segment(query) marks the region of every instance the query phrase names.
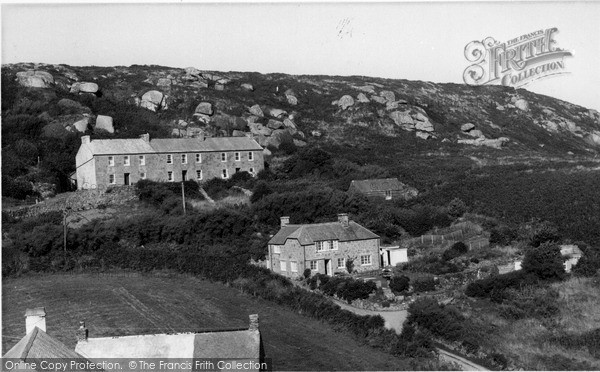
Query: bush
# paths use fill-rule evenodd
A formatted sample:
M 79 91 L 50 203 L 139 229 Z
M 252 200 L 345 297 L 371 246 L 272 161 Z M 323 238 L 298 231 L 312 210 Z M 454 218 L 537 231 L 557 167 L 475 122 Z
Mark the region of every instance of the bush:
M 509 288 L 516 288 L 528 285 L 533 285 L 538 282 L 538 278 L 535 274 L 528 273 L 523 270 L 519 270 L 476 281 L 469 284 L 465 290 L 465 294 L 470 297 L 488 297 L 501 295 L 503 291 Z
M 518 232 L 514 229 L 507 226 L 503 226 L 501 227 L 495 227 L 491 229 L 490 236 L 490 244 L 495 244 L 504 246 L 509 245 L 514 241 L 518 239 Z
M 269 187 L 268 183 L 262 180 L 259 180 L 255 185 L 252 191 L 252 196 L 250 197 L 250 201 L 251 203 L 255 203 L 261 199 L 265 196 L 271 194 L 273 190 Z
M 548 241 L 537 246 L 530 247 L 525 253 L 525 256 L 522 263 L 522 268 L 524 272 L 534 274 L 542 280 L 559 280 L 565 277 L 564 260 L 561 254 L 559 246 L 552 242 Z
M 454 198 L 448 205 L 447 210 L 448 208 L 448 214 L 452 217 L 456 218 L 460 217 L 466 212 L 467 208 L 466 204 L 462 200 L 458 198 Z
M 600 269 L 600 248 L 596 247 L 591 247 L 584 243 L 577 242 L 577 246 L 581 249 L 583 255 L 579 260 L 577 264 L 572 271 L 575 275 L 587 277 L 591 277 L 595 275 Z
M 303 273 L 303 275 L 305 279 L 309 279 L 311 275 L 312 272 L 310 268 L 306 268 Z
M 417 278 L 413 280 L 413 288 L 414 292 L 425 292 L 434 291 L 435 289 L 435 281 L 433 277 L 423 277 L 421 278 Z
M 393 293 L 397 295 L 401 293 L 409 290 L 410 286 L 410 279 L 406 276 L 402 275 L 400 276 L 396 276 L 392 277 L 389 283 L 389 287 L 393 292 Z
M 407 318 L 408 324 L 415 325 L 426 329 L 433 334 L 444 338 L 451 341 L 455 341 L 460 339 L 463 332 L 463 323 L 465 319 L 455 307 L 439 305 L 437 301 L 431 298 L 421 298 L 410 304 L 408 310 L 409 314 Z

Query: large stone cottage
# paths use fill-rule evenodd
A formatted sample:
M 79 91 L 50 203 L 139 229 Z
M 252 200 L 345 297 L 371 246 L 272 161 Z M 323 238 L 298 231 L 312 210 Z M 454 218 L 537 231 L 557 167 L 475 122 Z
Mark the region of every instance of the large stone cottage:
M 289 224 L 289 217 L 281 217 L 281 229 L 269 240 L 268 266 L 272 271 L 288 277 L 294 277 L 301 276 L 306 268 L 311 269 L 312 273 L 320 273 L 330 275 L 336 272 L 347 272 L 346 265 L 347 260 L 352 260 L 356 272 L 375 270 L 380 268 L 379 236 L 353 221 L 349 220 L 347 214 L 338 214 L 338 221 L 325 223 L 309 224 Z
M 206 180 L 217 177 L 227 179 L 237 172 L 245 171 L 255 175 L 264 168 L 263 148 L 252 138 L 242 137 L 191 138 L 171 139 L 150 139 L 148 133 L 135 139 L 116 139 L 90 140 L 90 136 L 83 136 L 81 145 L 76 156 L 77 189 L 105 188 L 112 185 L 131 185 L 142 179 L 148 179 L 158 181 L 179 182 L 185 180 Z

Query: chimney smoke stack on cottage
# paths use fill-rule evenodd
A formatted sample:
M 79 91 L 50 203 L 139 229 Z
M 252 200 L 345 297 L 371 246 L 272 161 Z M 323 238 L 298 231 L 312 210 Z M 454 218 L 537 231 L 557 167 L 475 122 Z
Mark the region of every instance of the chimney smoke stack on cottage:
M 289 223 L 290 217 L 286 216 L 282 216 L 284 217 L 280 217 L 281 222 L 280 226 L 283 227 L 287 226 Z
M 45 332 L 46 332 L 46 318 L 45 320 L 46 313 L 44 307 L 37 307 L 39 308 L 26 309 L 25 318 L 26 316 L 26 334 L 29 334 L 36 327 Z
M 259 318 L 258 314 L 253 314 L 248 316 L 250 321 L 249 326 L 249 330 L 254 331 L 258 331 L 259 329 Z
M 338 214 L 338 220 L 340 224 L 344 227 L 349 227 L 349 222 L 348 215 L 345 213 L 340 213 L 342 214 Z
M 140 138 L 146 142 L 149 142 L 150 141 L 149 134 L 147 133 L 145 134 L 140 135 Z
M 81 139 L 82 144 L 89 144 L 91 142 L 90 137 L 89 135 L 84 135 L 86 136 L 82 136 Z
M 88 330 L 89 329 L 85 328 L 85 323 L 84 321 L 80 321 L 80 326 L 78 330 L 77 328 L 76 335 L 77 341 L 87 341 L 88 337 Z

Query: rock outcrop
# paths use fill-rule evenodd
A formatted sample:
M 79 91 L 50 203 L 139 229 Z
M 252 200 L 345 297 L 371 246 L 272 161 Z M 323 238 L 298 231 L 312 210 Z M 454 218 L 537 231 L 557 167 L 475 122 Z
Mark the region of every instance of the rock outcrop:
M 140 106 L 144 108 L 148 109 L 152 111 L 157 111 L 161 109 L 165 109 L 167 108 L 165 95 L 161 91 L 152 90 L 145 93 L 141 98 Z
M 95 94 L 98 92 L 99 88 L 98 84 L 91 82 L 77 82 L 72 84 L 70 89 L 70 93 L 88 93 Z
M 114 133 L 113 119 L 111 116 L 99 115 L 98 115 L 96 119 L 95 129 L 101 129 L 106 131 L 110 133 Z
M 213 115 L 213 108 L 211 103 L 207 102 L 202 102 L 198 104 L 195 110 L 195 113 L 198 114 L 202 114 L 210 116 Z
M 341 97 L 336 103 L 342 110 L 346 110 L 349 106 L 350 107 L 354 105 L 354 99 L 349 95 L 345 95 Z
M 38 88 L 47 88 L 54 84 L 54 77 L 50 73 L 43 71 L 31 70 L 20 72 L 16 74 L 19 84 L 25 87 Z
M 264 117 L 264 114 L 260 106 L 261 105 L 255 104 L 257 105 L 254 105 L 249 108 L 249 112 L 254 115 L 258 117 Z

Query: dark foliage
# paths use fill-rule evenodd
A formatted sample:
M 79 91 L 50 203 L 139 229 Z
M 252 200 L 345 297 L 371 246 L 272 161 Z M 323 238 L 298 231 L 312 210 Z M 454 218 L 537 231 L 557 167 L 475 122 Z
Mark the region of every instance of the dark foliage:
M 319 177 L 329 178 L 333 173 L 333 162 L 331 154 L 319 148 L 309 147 L 305 147 L 285 161 L 281 171 L 289 178 L 293 179 L 310 175 L 313 175 Z
M 408 291 L 410 287 L 410 279 L 406 276 L 402 275 L 400 276 L 396 276 L 392 277 L 389 283 L 389 287 L 393 292 L 395 294 L 399 294 L 403 292 Z
M 425 292 L 434 291 L 435 289 L 436 284 L 434 278 L 429 276 L 424 277 L 415 278 L 412 282 L 413 290 L 415 292 Z
M 322 274 L 318 274 L 319 276 L 316 280 L 320 282 L 319 289 L 327 295 L 331 296 L 335 295 L 340 298 L 347 301 L 349 303 L 357 299 L 367 299 L 371 293 L 375 292 L 376 286 L 373 281 L 369 281 L 365 282 L 361 280 L 357 280 L 350 278 L 333 277 L 325 281 L 322 280 Z
M 463 323 L 465 319 L 455 307 L 439 305 L 437 301 L 431 298 L 421 298 L 412 303 L 409 307 L 409 314 L 407 320 L 408 323 L 426 329 L 435 335 L 451 341 L 460 340 L 463 333 Z
M 559 280 L 565 277 L 564 260 L 560 252 L 560 246 L 551 242 L 547 241 L 540 245 L 527 248 L 522 264 L 522 268 L 524 272 L 533 274 L 543 280 Z
M 509 288 L 521 288 L 525 286 L 536 284 L 539 280 L 536 275 L 526 272 L 523 270 L 519 270 L 476 281 L 469 284 L 465 291 L 465 295 L 472 297 L 490 297 L 498 294 Z
M 582 256 L 572 271 L 575 275 L 589 277 L 596 275 L 600 269 L 600 247 L 598 246 L 593 247 L 581 242 L 578 242 L 577 245 L 582 251 Z
M 252 196 L 250 197 L 250 201 L 251 203 L 255 203 L 261 199 L 265 196 L 270 194 L 273 192 L 269 185 L 266 181 L 260 180 L 258 181 L 257 181 L 252 191 Z

